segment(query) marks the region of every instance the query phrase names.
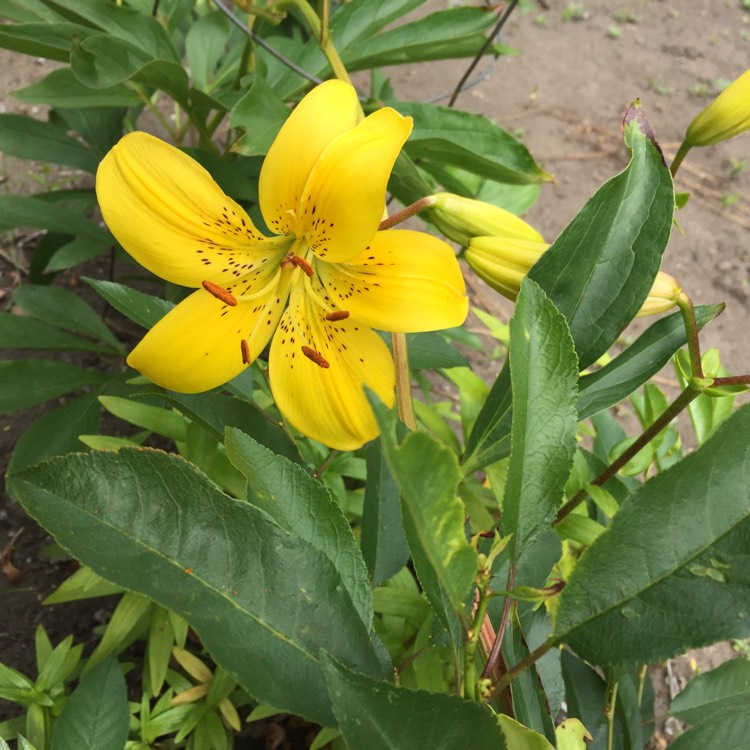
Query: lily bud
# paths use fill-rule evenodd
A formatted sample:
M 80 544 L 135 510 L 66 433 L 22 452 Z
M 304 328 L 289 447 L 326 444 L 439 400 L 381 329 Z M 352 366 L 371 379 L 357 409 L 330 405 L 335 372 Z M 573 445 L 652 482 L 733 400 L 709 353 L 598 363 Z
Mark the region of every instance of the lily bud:
M 689 147 L 697 146 L 702 147 L 731 138 L 750 128 L 750 70 L 748 70 L 733 82 L 692 121 L 686 130 L 685 145 Z
M 658 272 L 648 296 L 636 317 L 643 317 L 668 311 L 674 307 L 682 290 L 676 279 L 668 274 L 660 271 Z
M 430 218 L 435 225 L 447 238 L 466 247 L 472 238 L 488 236 L 505 239 L 538 242 L 543 242 L 542 236 L 528 224 L 509 211 L 485 202 L 462 197 L 451 193 L 439 193 L 432 196 L 434 204 L 430 211 Z

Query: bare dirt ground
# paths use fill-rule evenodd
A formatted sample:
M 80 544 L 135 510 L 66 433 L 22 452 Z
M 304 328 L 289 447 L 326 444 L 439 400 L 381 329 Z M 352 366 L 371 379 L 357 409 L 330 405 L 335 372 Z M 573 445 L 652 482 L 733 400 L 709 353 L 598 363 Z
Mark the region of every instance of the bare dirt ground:
M 744 9 L 742 0 L 635 0 L 525 0 L 505 27 L 501 41 L 520 50 L 517 57 L 502 57 L 492 67 L 482 61 L 476 71 L 487 75 L 459 98 L 457 106 L 488 115 L 523 139 L 539 163 L 555 176 L 555 185 L 543 185 L 538 200 L 525 217 L 551 241 L 600 185 L 628 163 L 619 125 L 627 106 L 638 97 L 667 156 L 673 156 L 689 122 L 725 84 L 747 69 L 750 58 L 750 10 Z M 750 133 L 726 143 L 691 153 L 678 174 L 677 189 L 693 195 L 678 219 L 684 234 L 674 233 L 662 267 L 676 277 L 696 303 L 726 301 L 727 311 L 702 334 L 703 347 L 718 346 L 726 366 L 735 374 L 750 371 L 748 288 L 750 265 Z M 66 573 L 64 566 L 52 565 L 39 554 L 46 540 L 7 498 L 0 514 L 0 548 L 22 525 L 27 527 L 13 558 L 24 577 L 13 587 L 0 575 L 0 661 L 29 671 L 35 623 L 44 618 L 54 642 L 71 630 L 90 634 L 93 613 L 63 605 L 42 611 L 38 603 Z M 399 99 L 427 99 L 450 93 L 466 67 L 464 61 L 450 61 L 388 70 Z M 665 712 L 670 698 L 695 670 L 706 670 L 735 654 L 726 643 L 658 667 L 653 674 L 659 702 L 656 714 Z M 0 111 L 45 115 L 12 98 L 12 92 L 46 74 L 53 64 L 0 51 Z M 4 157 L 0 165 L 0 189 L 8 193 L 35 193 L 73 175 L 44 175 L 41 166 Z M 0 244 L 0 307 L 7 309 L 9 292 L 18 281 L 13 245 L 5 237 Z M 0 464 L 4 464 L 27 419 L 13 413 L 0 419 Z M 475 303 L 507 321 L 513 308 L 477 281 L 471 285 Z M 651 747 L 665 747 L 679 726 L 661 723 Z M 677 385 L 673 375 L 666 371 L 660 384 L 669 392 Z M 446 7 L 447 0 L 431 0 L 429 7 Z

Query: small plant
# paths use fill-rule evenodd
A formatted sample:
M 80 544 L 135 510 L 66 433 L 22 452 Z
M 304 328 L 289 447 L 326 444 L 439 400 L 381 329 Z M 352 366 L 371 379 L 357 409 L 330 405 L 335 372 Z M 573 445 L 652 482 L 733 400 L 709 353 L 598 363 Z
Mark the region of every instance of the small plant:
M 708 83 L 702 82 L 697 82 L 688 87 L 688 94 L 692 97 L 706 97 L 711 95 L 711 89 Z
M 748 159 L 742 158 L 738 159 L 730 156 L 730 166 L 729 170 L 728 179 L 732 180 L 737 178 L 748 166 Z
M 613 24 L 608 27 L 607 34 L 610 38 L 615 39 L 619 39 L 622 34 L 622 28 L 616 25 L 617 24 Z
M 562 22 L 575 21 L 580 21 L 588 19 L 588 14 L 585 10 L 583 2 L 571 2 L 562 10 Z
M 636 24 L 639 22 L 639 18 L 637 14 L 629 8 L 625 7 L 618 10 L 615 14 L 615 20 L 620 23 L 625 23 Z
M 534 20 L 534 24 L 539 27 L 545 27 L 548 22 L 548 18 L 546 14 L 542 13 L 535 16 Z

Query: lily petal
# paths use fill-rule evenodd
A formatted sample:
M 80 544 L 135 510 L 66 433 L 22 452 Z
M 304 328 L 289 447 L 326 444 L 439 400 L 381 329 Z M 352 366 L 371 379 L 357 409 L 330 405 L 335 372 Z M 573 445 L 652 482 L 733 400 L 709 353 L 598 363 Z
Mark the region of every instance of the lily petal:
M 297 235 L 307 237 L 310 249 L 321 259 L 331 263 L 345 261 L 360 254 L 375 234 L 383 216 L 387 183 L 397 156 L 412 130 L 412 119 L 401 115 L 391 108 L 383 108 L 370 115 L 356 126 L 336 139 L 322 154 L 313 168 L 300 200 Z
M 180 285 L 198 287 L 206 279 L 219 283 L 220 270 L 231 264 L 242 264 L 248 256 L 261 257 L 266 253 L 260 246 L 264 239 L 241 206 L 226 195 L 203 167 L 178 149 L 146 133 L 134 132 L 125 136 L 112 148 L 99 165 L 96 178 L 97 197 L 106 224 L 125 250 L 141 264 L 160 277 Z
M 350 84 L 337 80 L 331 80 L 319 85 L 304 97 L 285 122 L 265 158 L 259 178 L 259 202 L 264 219 L 269 228 L 277 234 L 297 234 L 295 216 L 304 187 L 315 164 L 323 152 L 335 139 L 355 126 L 358 118 L 357 92 Z
M 425 233 L 407 230 L 379 231 L 364 252 L 346 263 L 333 264 L 321 263 L 316 264 L 325 292 L 333 304 L 340 309 L 349 311 L 352 317 L 381 330 L 396 332 L 415 332 L 441 329 L 461 325 L 468 314 L 468 298 L 465 293 L 465 282 L 453 250 L 446 242 Z
M 173 309 L 150 330 L 128 357 L 128 364 L 160 386 L 183 393 L 194 393 L 210 390 L 227 382 L 240 373 L 263 349 L 270 339 L 281 317 L 288 293 L 288 275 L 282 271 L 278 276 L 278 283 L 270 286 L 263 296 L 247 301 L 241 301 L 235 306 L 227 306 L 203 289 L 193 293 Z
M 394 399 L 395 372 L 391 355 L 383 340 L 372 330 L 351 318 L 334 322 L 325 319 L 325 311 L 303 291 L 293 294 L 291 302 L 272 341 L 269 360 L 270 382 L 274 400 L 287 421 L 300 432 L 332 448 L 351 451 L 377 436 L 379 429 L 364 391 L 365 386 L 376 393 L 381 400 L 390 406 Z

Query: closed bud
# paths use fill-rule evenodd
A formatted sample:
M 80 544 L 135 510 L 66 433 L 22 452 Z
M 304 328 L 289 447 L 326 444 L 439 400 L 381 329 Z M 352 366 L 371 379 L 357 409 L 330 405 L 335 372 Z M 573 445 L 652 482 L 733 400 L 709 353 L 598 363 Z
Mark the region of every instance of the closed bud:
M 685 143 L 688 147 L 705 146 L 731 138 L 750 128 L 750 70 L 748 70 L 733 82 L 690 123 L 686 132 Z
M 682 290 L 676 279 L 669 274 L 659 271 L 657 275 L 647 298 L 636 317 L 643 317 L 668 311 L 674 307 Z
M 543 242 L 542 236 L 524 221 L 509 211 L 485 202 L 462 197 L 451 193 L 438 193 L 430 198 L 435 201 L 430 211 L 430 219 L 447 238 L 466 247 L 473 237 L 492 236 L 505 239 L 538 242 Z

